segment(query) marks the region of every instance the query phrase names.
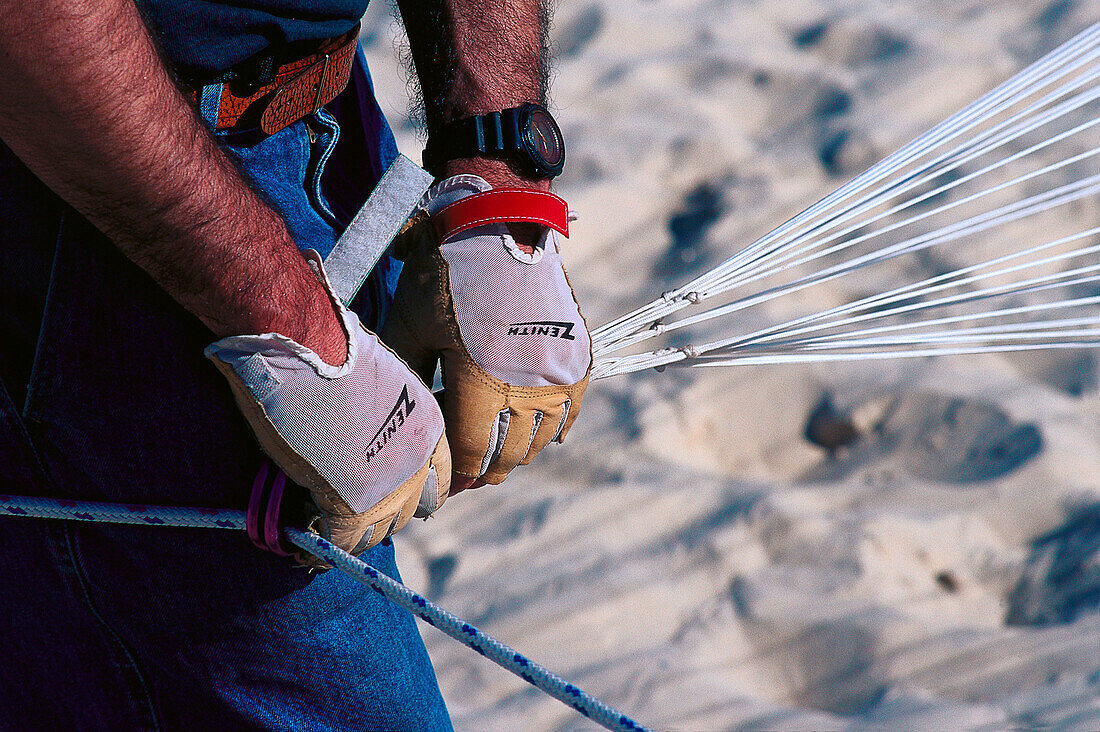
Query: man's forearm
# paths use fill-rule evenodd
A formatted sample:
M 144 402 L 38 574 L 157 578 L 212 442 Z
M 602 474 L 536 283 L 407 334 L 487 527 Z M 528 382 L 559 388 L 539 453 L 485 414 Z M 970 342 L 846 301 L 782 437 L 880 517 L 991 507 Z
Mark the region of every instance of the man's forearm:
M 30 13 L 25 3 L 0 0 L 0 123 L 0 138 L 51 188 L 84 215 L 179 302 L 219 335 L 276 331 L 302 342 L 329 360 L 342 361 L 345 342 L 325 293 L 294 245 L 280 216 L 264 203 L 209 134 L 163 66 L 132 0 L 43 0 Z
M 430 134 L 444 124 L 453 120 L 518 106 L 526 102 L 545 103 L 549 65 L 547 36 L 549 16 L 546 0 L 398 0 L 423 96 L 427 128 Z M 494 185 L 523 185 L 548 189 L 548 182 L 531 180 L 502 161 L 483 159 L 451 160 L 444 173 L 448 175 L 464 172 L 479 174 Z

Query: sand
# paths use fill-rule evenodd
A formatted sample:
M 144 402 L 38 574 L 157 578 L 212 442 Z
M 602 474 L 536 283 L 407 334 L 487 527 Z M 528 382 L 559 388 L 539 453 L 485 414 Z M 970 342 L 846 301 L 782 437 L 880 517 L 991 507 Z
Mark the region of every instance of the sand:
M 501 485 L 457 496 L 434 519 L 408 527 L 396 540 L 406 581 L 439 603 L 645 723 L 661 729 L 990 729 L 1017 728 L 1100 729 L 1100 395 L 1095 353 L 1061 352 L 1046 355 L 961 357 L 872 364 L 652 371 L 594 383 L 571 437 Z M 1035 3 L 853 0 L 777 3 L 720 0 L 596 0 L 558 4 L 554 106 L 570 144 L 570 163 L 557 189 L 581 215 L 564 255 L 589 322 L 602 324 L 728 256 L 1097 19 L 1098 0 Z M 422 628 L 458 730 L 591 729 L 588 721 L 428 627 Z M 416 158 L 423 142 L 405 116 L 405 82 L 393 53 L 396 28 L 384 3 L 377 0 L 365 23 L 364 40 L 383 104 L 405 152 Z M 807 438 L 846 424 L 859 438 L 832 452 Z M 1073 215 L 1097 220 L 1095 200 Z M 818 297 L 842 301 L 851 294 L 839 288 Z

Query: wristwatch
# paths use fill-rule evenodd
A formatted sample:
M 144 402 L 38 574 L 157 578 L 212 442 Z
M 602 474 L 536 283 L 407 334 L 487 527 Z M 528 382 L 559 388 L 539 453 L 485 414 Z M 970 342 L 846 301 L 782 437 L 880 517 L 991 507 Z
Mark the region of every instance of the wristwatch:
M 424 167 L 437 176 L 443 164 L 449 160 L 471 157 L 488 157 L 502 159 L 515 164 L 522 172 L 536 178 L 554 178 L 562 172 L 565 160 L 565 143 L 559 127 L 547 109 L 539 104 L 528 103 L 517 107 L 456 120 L 443 126 L 437 133 L 430 136 L 423 154 Z

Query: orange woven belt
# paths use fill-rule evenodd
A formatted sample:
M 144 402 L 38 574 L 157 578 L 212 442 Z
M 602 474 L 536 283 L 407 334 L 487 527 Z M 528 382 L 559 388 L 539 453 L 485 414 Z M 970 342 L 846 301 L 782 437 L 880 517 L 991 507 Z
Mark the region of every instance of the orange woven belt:
M 323 41 L 315 54 L 276 67 L 271 81 L 248 91 L 248 96 L 239 96 L 232 91 L 233 83 L 223 84 L 216 126 L 217 130 L 237 130 L 260 129 L 265 135 L 272 135 L 317 110 L 334 99 L 347 85 L 356 51 L 359 25 L 345 35 Z M 200 91 L 193 95 L 197 102 Z

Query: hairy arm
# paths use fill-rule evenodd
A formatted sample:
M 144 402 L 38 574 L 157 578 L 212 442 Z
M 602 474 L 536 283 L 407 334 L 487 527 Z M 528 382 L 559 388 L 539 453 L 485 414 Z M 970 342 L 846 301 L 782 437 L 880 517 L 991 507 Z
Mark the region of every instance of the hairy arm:
M 545 103 L 549 71 L 548 34 L 549 11 L 546 0 L 398 0 L 422 93 L 427 127 L 430 134 L 452 120 L 518 106 L 524 102 Z M 495 186 L 522 186 L 549 189 L 548 181 L 531 181 L 502 161 L 483 159 L 450 160 L 445 174 L 472 173 L 479 175 Z
M 329 362 L 342 363 L 347 344 L 325 292 L 297 250 L 281 218 L 250 187 L 228 156 L 219 148 L 165 69 L 132 0 L 39 0 L 30 13 L 25 2 L 0 1 L 0 138 L 50 187 L 86 217 L 183 306 L 220 336 L 277 331 L 310 347 Z

